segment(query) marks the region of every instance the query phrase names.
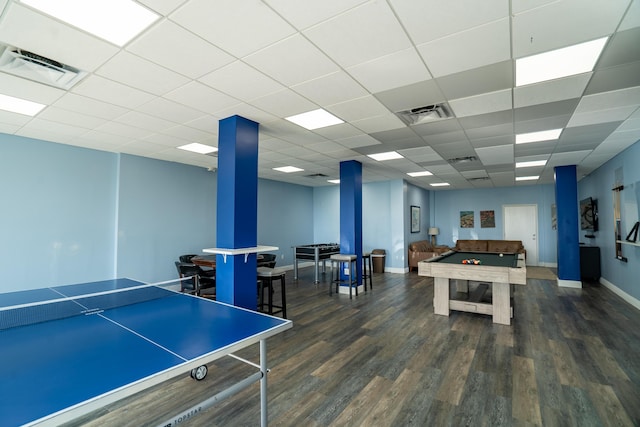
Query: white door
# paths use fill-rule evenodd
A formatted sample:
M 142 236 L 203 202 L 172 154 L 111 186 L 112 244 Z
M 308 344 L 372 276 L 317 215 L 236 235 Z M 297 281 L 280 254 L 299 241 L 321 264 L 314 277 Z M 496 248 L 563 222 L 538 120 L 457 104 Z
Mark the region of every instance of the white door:
M 521 240 L 526 251 L 526 265 L 538 266 L 538 240 L 537 205 L 503 205 L 504 230 L 504 240 Z

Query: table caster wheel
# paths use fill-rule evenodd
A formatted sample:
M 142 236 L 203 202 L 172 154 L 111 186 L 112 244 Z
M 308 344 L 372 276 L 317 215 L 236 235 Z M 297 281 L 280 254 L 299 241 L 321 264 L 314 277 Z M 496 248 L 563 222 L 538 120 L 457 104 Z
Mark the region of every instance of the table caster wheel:
M 208 373 L 208 369 L 206 365 L 203 365 L 198 367 L 191 370 L 191 374 L 190 374 L 192 378 L 199 381 L 204 379 Z

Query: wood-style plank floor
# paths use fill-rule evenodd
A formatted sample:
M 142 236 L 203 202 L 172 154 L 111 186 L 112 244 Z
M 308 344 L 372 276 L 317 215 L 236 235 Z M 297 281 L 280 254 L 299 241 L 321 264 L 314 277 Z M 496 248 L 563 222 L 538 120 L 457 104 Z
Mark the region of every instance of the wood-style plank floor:
M 494 325 L 490 316 L 453 312 L 450 317 L 433 315 L 433 280 L 416 274 L 374 274 L 374 289 L 349 301 L 348 295 L 328 295 L 328 284 L 313 285 L 313 268 L 301 269 L 299 283 L 293 283 L 291 272 L 287 273 L 288 316 L 294 323 L 294 328 L 267 341 L 271 372 L 269 376 L 269 426 L 279 426 L 621 426 L 640 426 L 640 312 L 604 287 L 594 284 L 582 289 L 558 288 L 554 280 L 527 279 L 527 286 L 514 287 L 515 316 L 512 326 Z M 199 383 L 189 378 L 179 378 L 99 411 L 75 424 L 98 426 L 131 426 L 156 425 L 175 413 L 191 406 L 253 372 L 252 368 L 228 358 L 209 366 L 209 376 Z M 259 426 L 259 388 L 257 384 L 180 425 L 188 426 Z M 258 345 L 239 354 L 258 362 Z

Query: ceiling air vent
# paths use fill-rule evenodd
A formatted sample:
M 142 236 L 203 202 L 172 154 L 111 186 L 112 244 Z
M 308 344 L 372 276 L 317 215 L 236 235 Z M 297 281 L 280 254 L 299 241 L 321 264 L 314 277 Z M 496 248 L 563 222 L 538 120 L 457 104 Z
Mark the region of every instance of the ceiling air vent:
M 304 175 L 308 178 L 316 179 L 321 178 L 328 178 L 328 175 L 327 175 L 320 173 L 313 173 L 315 174 Z
M 13 47 L 0 45 L 0 71 L 48 85 L 64 89 L 69 89 L 84 77 L 87 73 L 32 52 Z
M 491 179 L 487 176 L 483 176 L 485 177 L 480 177 L 468 178 L 467 181 L 472 182 L 479 181 L 483 181 Z
M 475 156 L 468 156 L 464 157 L 460 157 L 446 160 L 451 164 L 468 163 L 473 162 L 478 160 L 479 159 Z
M 441 104 L 436 104 L 414 108 L 396 113 L 399 118 L 409 125 L 415 125 L 422 124 L 445 119 L 452 118 L 453 115 L 449 107 L 445 102 Z

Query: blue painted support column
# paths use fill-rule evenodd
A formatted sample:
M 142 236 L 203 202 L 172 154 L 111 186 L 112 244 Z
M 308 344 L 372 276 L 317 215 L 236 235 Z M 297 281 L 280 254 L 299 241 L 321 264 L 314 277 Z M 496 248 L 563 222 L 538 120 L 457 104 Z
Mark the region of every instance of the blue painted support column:
M 244 248 L 257 246 L 257 178 L 258 156 L 258 132 L 259 124 L 239 116 L 233 116 L 219 121 L 219 142 L 217 196 L 217 247 L 228 249 Z M 245 263 L 245 255 L 226 256 L 226 263 L 223 256 L 219 254 L 216 258 L 216 300 L 252 310 L 257 310 L 257 287 L 256 254 L 249 254 Z
M 555 167 L 555 189 L 557 220 L 557 249 L 558 271 L 558 286 L 581 288 L 579 240 L 579 221 L 576 165 Z
M 357 255 L 356 270 L 358 287 L 362 286 L 362 164 L 357 161 L 345 161 L 340 163 L 340 251 L 344 254 L 353 254 Z

